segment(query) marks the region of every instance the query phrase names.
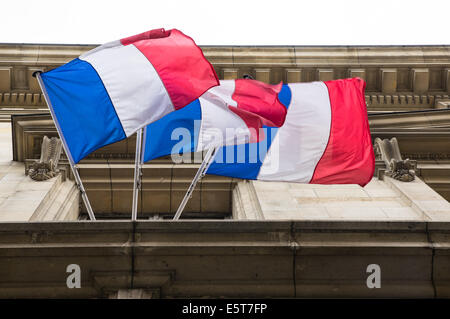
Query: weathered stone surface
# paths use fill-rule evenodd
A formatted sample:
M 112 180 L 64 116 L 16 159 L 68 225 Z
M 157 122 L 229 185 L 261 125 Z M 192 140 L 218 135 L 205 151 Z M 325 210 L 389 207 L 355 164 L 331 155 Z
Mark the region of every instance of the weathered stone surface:
M 320 81 L 329 81 L 334 79 L 334 71 L 331 69 L 318 69 L 317 72 L 317 79 Z
M 233 193 L 233 200 L 238 203 L 242 202 L 243 193 L 241 189 L 245 189 L 244 194 L 256 194 L 256 197 L 247 195 L 246 199 L 249 212 L 255 211 L 254 206 L 261 207 L 257 219 L 276 220 L 334 220 L 379 221 L 397 220 L 420 221 L 430 220 L 437 221 L 446 221 L 450 216 L 450 204 L 443 198 L 420 180 L 410 183 L 397 182 L 393 184 L 393 179 L 386 177 L 386 181 L 381 181 L 375 178 L 363 188 L 358 185 L 323 185 L 265 182 L 260 181 L 246 182 L 239 182 L 237 188 Z M 234 217 L 238 219 L 247 219 L 246 212 L 242 212 L 243 204 L 235 209 Z
M 403 160 L 401 155 L 400 150 L 397 139 L 395 137 L 391 139 L 385 139 L 375 138 L 374 143 L 374 147 L 375 159 L 378 160 L 383 161 L 385 165 L 385 169 L 384 174 L 385 175 L 404 182 L 409 182 L 414 180 L 417 163 L 408 159 Z
M 382 68 L 384 69 L 380 69 L 381 75 L 381 92 L 386 93 L 395 93 L 397 90 L 397 70 L 392 68 Z
M 58 171 L 58 164 L 61 156 L 62 150 L 62 142 L 59 138 L 55 137 L 49 138 L 45 135 L 41 147 L 41 155 L 39 160 L 31 164 L 27 170 L 27 174 L 34 180 L 39 181 L 46 180 L 52 178 L 57 175 Z
M 271 74 L 270 69 L 262 69 L 258 68 L 254 70 L 255 74 L 255 79 L 262 82 L 268 83 L 272 82 L 270 80 L 271 77 L 270 76 Z
M 109 297 L 111 299 L 150 299 L 159 298 L 159 290 L 139 289 L 119 289 L 119 290 L 115 292 L 110 294 Z
M 354 77 L 358 77 L 365 80 L 366 78 L 366 71 L 363 69 L 349 69 L 349 74 L 348 76 L 352 78 Z
M 11 67 L 7 66 L 9 67 L 0 67 L 0 92 L 9 92 L 11 89 Z
M 435 192 L 417 177 L 412 183 L 404 183 L 388 177 L 385 177 L 386 183 L 393 189 L 398 192 L 404 201 L 412 208 L 423 215 L 424 220 L 439 221 L 450 221 L 450 203 L 441 196 Z
M 79 209 L 79 201 L 78 190 L 73 181 L 68 181 L 62 182 L 62 178 L 60 174 L 55 178 L 40 182 L 35 181 L 24 175 L 24 168 L 22 163 L 22 166 L 11 167 L 4 176 L 0 178 L 0 222 L 21 221 L 58 220 L 74 220 L 78 219 Z
M 302 82 L 302 70 L 300 69 L 286 69 L 286 81 L 287 83 L 291 83 Z
M 0 297 L 13 297 L 106 298 L 124 289 L 144 290 L 163 298 L 192 297 L 375 297 L 449 297 L 448 272 L 449 263 L 448 252 L 449 246 L 448 223 L 400 222 L 347 222 L 313 221 L 291 222 L 268 221 L 181 221 L 176 223 L 160 221 L 139 221 L 133 224 L 129 221 L 99 221 L 68 223 L 18 223 L 0 224 Z M 66 266 L 74 262 L 81 267 L 81 289 L 66 288 Z M 381 268 L 381 289 L 369 289 L 366 285 L 368 264 L 378 264 Z M 122 291 L 122 297 L 143 297 L 142 293 Z M 32 264 L 34 271 L 29 271 Z
M 422 94 L 428 92 L 429 88 L 429 84 L 430 78 L 429 69 L 425 68 L 416 68 L 412 70 L 413 84 L 413 88 L 414 92 L 418 94 Z
M 12 161 L 11 126 L 9 123 L 0 123 L 0 147 L 2 151 L 0 154 L 0 222 L 11 221 L 32 221 L 55 220 L 74 220 L 78 219 L 79 211 L 79 192 L 73 181 L 65 180 L 64 183 L 61 175 L 49 180 L 38 182 L 25 175 L 25 167 L 24 163 Z
M 447 93 L 449 93 L 450 95 L 450 69 L 446 69 L 445 68 L 444 73 L 445 71 L 444 76 L 446 84 Z
M 238 77 L 238 71 L 235 69 L 223 69 L 223 79 L 226 80 L 230 80 L 237 79 Z
M 232 213 L 233 219 L 240 220 L 244 220 L 248 219 L 253 220 L 264 219 L 262 213 L 260 204 L 256 194 L 255 189 L 250 181 L 241 181 L 236 183 L 236 185 L 233 189 L 232 198 Z

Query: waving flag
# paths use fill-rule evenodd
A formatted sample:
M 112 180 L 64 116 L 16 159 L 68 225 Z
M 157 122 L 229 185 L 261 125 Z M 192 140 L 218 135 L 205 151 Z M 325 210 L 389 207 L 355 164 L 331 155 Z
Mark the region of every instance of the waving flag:
M 199 98 L 183 109 L 168 115 L 162 119 L 145 127 L 143 158 L 144 162 L 160 156 L 176 153 L 201 151 L 213 146 L 218 146 L 242 144 L 249 142 L 257 142 L 265 138 L 264 133 L 261 129 L 265 126 L 278 127 L 284 124 L 287 111 L 286 107 L 279 98 L 285 95 L 282 91 L 282 84 L 270 85 L 257 80 L 234 80 L 220 81 L 220 85 L 212 88 L 206 92 Z
M 131 135 L 139 129 L 173 111 L 178 110 L 195 100 L 210 88 L 219 84 L 217 76 L 212 66 L 205 58 L 201 50 L 190 37 L 175 29 L 170 30 L 158 29 L 101 45 L 66 64 L 53 70 L 40 74 L 51 103 L 51 112 L 68 149 L 73 162 L 76 163 L 96 149 L 123 139 Z
M 375 163 L 364 95 L 365 82 L 358 78 L 322 82 L 284 84 L 277 98 L 287 107 L 287 114 L 284 124 L 278 128 L 264 125 L 265 138 L 257 143 L 224 146 L 219 151 L 206 173 L 246 179 L 321 184 L 359 184 L 363 186 L 369 182 L 373 175 Z M 163 126 L 169 130 L 163 135 L 154 134 L 156 140 L 147 141 L 145 161 L 163 155 L 171 154 L 169 148 L 159 147 L 171 140 L 169 116 L 148 126 L 153 133 Z M 172 154 L 180 150 L 186 152 L 196 150 L 195 145 L 198 138 L 194 131 L 192 144 L 179 142 L 173 149 Z M 183 122 L 187 128 L 193 122 L 183 117 Z

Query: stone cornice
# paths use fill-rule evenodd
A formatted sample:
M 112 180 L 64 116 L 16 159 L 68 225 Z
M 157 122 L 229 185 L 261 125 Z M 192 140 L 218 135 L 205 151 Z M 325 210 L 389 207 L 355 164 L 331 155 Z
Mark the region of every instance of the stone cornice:
M 438 46 L 202 46 L 205 56 L 214 64 L 219 66 L 264 65 L 295 66 L 350 65 L 354 66 L 387 65 L 393 66 L 412 65 L 450 65 L 450 46 L 442 45 Z M 0 64 L 43 65 L 56 65 L 64 63 L 95 47 L 95 45 L 53 45 L 31 44 L 0 44 Z
M 370 114 L 369 119 L 370 127 L 372 131 L 377 128 L 395 130 L 401 128 L 417 129 L 446 128 L 450 128 L 450 109 L 444 109 L 440 110 L 419 111 L 411 112 L 382 113 L 378 114 Z M 414 132 L 420 134 L 422 130 Z
M 33 66 L 50 65 L 59 65 L 65 63 L 87 51 L 95 47 L 96 46 L 70 45 L 57 45 L 11 44 L 0 44 L 0 65 L 8 64 Z
M 450 46 L 289 46 L 202 46 L 205 56 L 213 65 L 220 79 L 232 79 L 241 78 L 248 73 L 257 80 L 268 83 L 324 81 L 352 77 L 362 77 L 367 83 L 365 96 L 368 108 L 373 111 L 431 109 L 435 108 L 447 108 L 450 104 Z M 0 44 L 0 121 L 9 121 L 10 114 L 38 113 L 47 108 L 39 86 L 32 74 L 37 70 L 50 70 L 77 57 L 84 52 L 96 47 L 92 45 L 64 45 Z
M 283 221 L 180 221 L 176 223 L 169 221 L 99 221 L 95 222 L 0 223 L 0 297 L 77 297 L 82 298 L 105 297 L 114 290 L 126 288 L 158 289 L 161 297 L 241 297 L 250 294 L 255 297 L 450 297 L 448 266 L 449 254 L 449 223 L 425 222 L 369 222 L 309 221 L 301 222 Z M 383 289 L 366 289 L 366 267 L 372 263 L 382 264 L 383 278 Z M 81 289 L 66 289 L 66 266 L 74 263 L 82 267 Z M 410 288 L 399 290 L 403 286 Z

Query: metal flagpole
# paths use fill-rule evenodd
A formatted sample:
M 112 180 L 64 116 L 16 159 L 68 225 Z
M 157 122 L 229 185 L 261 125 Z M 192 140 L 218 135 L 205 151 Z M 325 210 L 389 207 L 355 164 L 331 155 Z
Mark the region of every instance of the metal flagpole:
M 136 141 L 135 164 L 134 179 L 133 192 L 132 215 L 132 221 L 136 221 L 137 219 L 137 209 L 139 189 L 141 188 L 141 175 L 142 177 L 141 168 L 141 158 L 142 140 L 141 142 L 142 136 L 142 128 L 137 131 L 136 135 Z
M 55 115 L 52 105 L 45 87 L 43 84 L 41 77 L 41 71 L 38 71 L 33 74 L 36 78 L 44 95 L 44 97 L 50 110 L 51 115 L 54 122 L 59 135 L 62 141 L 63 147 L 69 161 L 70 166 L 81 194 L 82 198 L 87 210 L 90 220 L 96 220 L 96 219 L 91 206 L 85 190 L 81 179 L 78 171 L 78 167 L 75 165 L 70 152 L 67 145 L 64 137 L 62 133 Z
M 173 220 L 178 220 L 180 217 L 186 205 L 194 190 L 197 183 L 201 178 L 205 176 L 206 172 L 213 160 L 215 155 L 218 148 L 219 147 L 212 147 L 210 148 L 209 148 L 198 170 L 187 191 L 179 207 L 178 208 Z

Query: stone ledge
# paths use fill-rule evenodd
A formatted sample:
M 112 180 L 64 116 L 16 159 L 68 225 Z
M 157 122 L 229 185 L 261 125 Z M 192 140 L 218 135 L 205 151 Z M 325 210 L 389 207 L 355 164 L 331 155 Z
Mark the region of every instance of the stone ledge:
M 389 177 L 385 176 L 384 180 L 392 189 L 396 190 L 401 197 L 416 211 L 424 216 L 425 220 L 438 221 L 450 221 L 450 203 L 424 183 L 420 178 L 416 177 L 414 181 L 405 183 L 405 182 L 398 181 Z
M 209 221 L 189 221 L 167 222 L 163 221 L 113 222 L 98 221 L 90 222 L 18 223 L 0 224 L 0 296 L 4 298 L 28 297 L 91 298 L 107 298 L 111 292 L 120 289 L 157 289 L 161 298 L 192 297 L 416 297 L 450 297 L 449 274 L 447 270 L 450 264 L 450 223 L 418 222 L 337 222 Z M 366 289 L 366 266 L 373 263 L 379 264 L 382 270 L 382 289 Z M 66 289 L 66 265 L 78 263 L 82 271 L 82 289 Z M 136 285 L 130 287 L 131 277 Z
M 336 63 L 361 65 L 365 64 L 402 65 L 406 63 L 418 65 L 427 64 L 448 65 L 450 54 L 449 46 L 441 45 L 434 46 L 201 46 L 207 59 L 216 64 L 236 65 L 253 63 L 256 58 L 262 65 L 268 60 L 273 63 L 272 59 L 281 60 L 285 59 L 289 64 L 316 65 Z M 98 45 L 94 45 L 10 44 L 0 44 L 0 64 L 10 63 L 34 65 L 48 64 L 55 65 L 65 63 Z

